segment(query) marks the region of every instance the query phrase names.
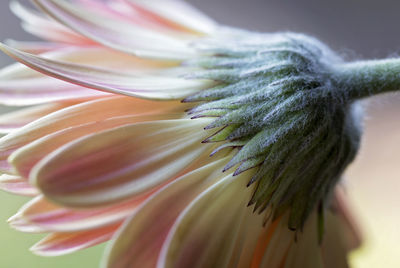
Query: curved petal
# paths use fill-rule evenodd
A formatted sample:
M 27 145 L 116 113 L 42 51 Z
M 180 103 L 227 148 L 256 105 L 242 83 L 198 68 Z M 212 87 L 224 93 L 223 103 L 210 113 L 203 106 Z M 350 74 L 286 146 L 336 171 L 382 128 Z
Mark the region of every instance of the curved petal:
M 19 50 L 21 50 L 30 53 L 37 54 L 46 53 L 51 51 L 58 50 L 62 48 L 66 48 L 68 46 L 65 44 L 55 43 L 51 42 L 39 41 L 18 41 L 10 39 L 7 39 L 5 42 L 6 44 Z
M 138 115 L 115 117 L 104 120 L 92 122 L 76 126 L 61 130 L 45 136 L 30 143 L 18 149 L 9 156 L 8 161 L 13 167 L 14 172 L 28 179 L 31 170 L 39 161 L 56 149 L 67 143 L 87 135 L 96 133 L 103 130 L 115 128 L 124 125 L 140 122 L 159 120 L 178 119 L 183 116 L 180 114 L 163 114 L 157 115 Z
M 274 229 L 268 244 L 267 245 L 261 260 L 260 267 L 269 268 L 269 267 L 276 268 L 280 268 L 285 263 L 288 252 L 290 247 L 295 240 L 295 235 L 293 231 L 289 230 L 287 223 L 289 218 L 284 217 L 278 222 L 278 226 Z
M 15 15 L 17 16 L 23 21 L 22 26 L 24 30 L 28 32 L 41 38 L 46 39 L 52 41 L 65 43 L 70 44 L 75 44 L 82 45 L 93 44 L 93 41 L 72 31 L 66 27 L 55 21 L 21 4 L 17 1 L 11 1 L 10 8 Z
M 174 177 L 184 170 L 190 164 L 213 146 L 201 143 L 207 133 L 201 130 L 209 120 L 202 120 L 180 119 L 178 120 L 166 120 L 131 124 L 89 135 L 66 144 L 43 158 L 32 170 L 30 174 L 30 179 L 47 197 L 56 202 L 68 206 L 85 206 L 102 205 L 136 195 L 149 190 L 157 185 Z
M 53 112 L 75 104 L 77 104 L 73 102 L 66 102 L 62 103 L 54 103 L 37 106 L 21 109 L 11 112 L 0 115 L 0 133 L 8 133 L 21 127 L 44 116 L 49 114 Z
M 26 196 L 36 196 L 38 193 L 37 189 L 29 184 L 29 182 L 25 179 L 21 178 L 17 176 L 8 175 L 2 174 L 4 175 L 0 175 L 0 189 L 10 193 L 15 194 Z
M 349 267 L 347 259 L 348 253 L 361 245 L 362 241 L 362 236 L 360 230 L 356 221 L 354 220 L 350 206 L 343 188 L 339 185 L 335 189 L 333 206 L 332 210 L 327 210 L 325 221 L 325 233 L 322 245 L 322 252 L 325 268 L 344 267 Z
M 100 228 L 86 231 L 66 233 L 54 233 L 49 235 L 34 245 L 31 249 L 32 252 L 38 255 L 45 256 L 58 256 L 68 254 L 93 246 L 109 240 L 115 232 L 121 225 L 117 224 Z
M 297 238 L 296 241 L 292 241 L 291 245 L 286 254 L 284 262 L 284 268 L 300 267 L 319 268 L 323 268 L 324 266 L 321 251 L 321 246 L 319 242 L 318 236 L 317 217 L 317 213 L 312 213 L 308 218 L 304 226 L 303 232 L 297 234 Z M 287 232 L 291 232 L 287 227 Z M 265 267 L 274 267 L 266 265 Z M 341 267 L 345 268 L 345 266 L 336 266 Z
M 63 129 L 88 123 L 102 120 L 113 117 L 132 115 L 139 113 L 144 113 L 149 111 L 156 112 L 163 109 L 167 109 L 174 106 L 175 102 L 165 102 L 161 103 L 146 101 L 125 97 L 109 97 L 78 104 L 55 112 L 41 118 L 1 138 L 0 139 L 0 159 L 6 159 L 15 150 L 35 140 L 47 135 Z
M 184 59 L 195 55 L 196 51 L 188 46 L 185 41 L 170 37 L 149 29 L 137 26 L 133 24 L 128 24 L 124 21 L 114 19 L 112 20 L 98 13 L 80 8 L 79 5 L 70 2 L 59 0 L 33 0 L 33 2 L 49 15 L 66 26 L 99 43 L 112 48 L 128 53 L 141 56 L 179 60 Z
M 0 49 L 12 57 L 35 70 L 62 80 L 83 86 L 107 92 L 143 98 L 166 100 L 171 99 L 181 99 L 202 89 L 208 88 L 216 84 L 211 80 L 206 80 L 188 79 L 177 77 L 154 76 L 139 74 L 135 75 L 118 72 L 76 64 L 72 64 L 48 59 L 20 51 L 4 45 L 0 43 Z
M 107 93 L 68 83 L 52 77 L 46 76 L 19 63 L 15 63 L 0 70 L 0 103 L 8 105 L 29 105 L 71 99 L 85 99 L 106 95 Z M 78 63 L 82 66 L 100 67 L 104 68 L 103 72 L 107 72 L 107 70 L 115 70 L 119 69 L 125 72 L 135 72 L 135 74 L 156 73 L 175 66 L 174 64 L 151 60 L 144 60 L 102 47 L 64 47 L 45 53 L 41 56 L 51 59 L 55 59 L 61 62 L 70 63 Z
M 133 213 L 138 206 L 152 194 L 149 193 L 142 196 L 113 205 L 97 209 L 72 209 L 59 206 L 50 202 L 42 196 L 39 196 L 33 199 L 22 207 L 9 221 L 10 225 L 16 229 L 20 226 L 25 226 L 21 231 L 25 231 L 27 226 L 37 227 L 46 232 L 73 232 L 93 229 L 120 222 Z
M 104 266 L 112 268 L 135 267 L 152 268 L 156 266 L 158 256 L 162 246 L 163 242 L 175 220 L 188 203 L 204 190 L 221 179 L 225 176 L 221 171 L 229 159 L 228 157 L 214 162 L 193 171 L 175 180 L 161 189 L 145 202 L 130 219 L 129 218 L 119 232 L 115 241 L 108 249 L 107 256 L 105 259 Z
M 231 264 L 237 262 L 237 256 L 234 255 L 237 243 L 240 243 L 240 237 L 239 232 L 243 218 L 251 208 L 246 206 L 251 197 L 253 187 L 246 187 L 251 174 L 247 173 L 243 173 L 234 177 L 230 174 L 199 195 L 181 214 L 170 231 L 166 240 L 163 246 L 157 267 L 171 268 L 190 267 L 230 267 Z M 262 225 L 253 227 L 261 229 Z
M 131 4 L 137 7 L 140 7 L 155 15 L 159 16 L 165 19 L 192 30 L 195 31 L 206 34 L 212 34 L 216 30 L 217 26 L 215 22 L 203 13 L 191 6 L 189 4 L 179 0 L 154 0 L 150 1 L 144 0 L 128 0 Z

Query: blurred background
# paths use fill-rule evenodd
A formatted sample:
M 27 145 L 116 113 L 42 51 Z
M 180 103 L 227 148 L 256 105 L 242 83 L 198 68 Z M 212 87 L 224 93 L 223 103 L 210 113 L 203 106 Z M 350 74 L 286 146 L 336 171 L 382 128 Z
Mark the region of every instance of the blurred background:
M 377 58 L 400 55 L 400 33 L 399 20 L 400 0 L 338 0 L 334 1 L 304 0 L 188 0 L 193 4 L 221 23 L 262 32 L 293 31 L 310 34 L 322 40 L 348 59 Z M 378 267 L 393 268 L 400 267 L 399 243 L 400 239 L 400 194 L 400 119 L 400 94 L 391 94 L 378 97 L 365 103 L 367 114 L 365 121 L 365 129 L 361 150 L 355 162 L 351 165 L 346 173 L 346 182 L 349 195 L 365 239 L 363 247 L 351 255 L 352 268 L 374 268 Z M 0 253 L 0 266 L 7 268 L 34 267 L 97 267 L 103 246 L 99 246 L 73 255 L 59 258 L 43 258 L 34 256 L 27 250 L 40 236 L 19 233 L 12 230 L 7 226 L 6 221 L 27 200 L 0 192 Z M 0 39 L 35 40 L 35 38 L 23 32 L 19 26 L 19 21 L 9 12 L 7 0 L 0 2 Z M 13 62 L 7 56 L 0 54 L 0 67 Z

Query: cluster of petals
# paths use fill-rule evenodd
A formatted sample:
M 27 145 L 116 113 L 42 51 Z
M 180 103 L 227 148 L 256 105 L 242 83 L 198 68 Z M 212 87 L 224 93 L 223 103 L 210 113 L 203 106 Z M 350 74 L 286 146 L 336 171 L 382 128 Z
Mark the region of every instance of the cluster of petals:
M 192 43 L 201 38 L 212 38 L 218 36 L 219 25 L 189 5 L 179 0 L 33 0 L 40 12 L 12 1 L 11 9 L 22 21 L 23 29 L 45 40 L 41 42 L 8 41 L 1 49 L 19 62 L 0 70 L 0 104 L 21 107 L 17 110 L 0 116 L 0 130 L 4 135 L 0 141 L 0 188 L 9 192 L 33 197 L 10 220 L 11 227 L 24 232 L 49 234 L 31 248 L 38 255 L 51 256 L 67 254 L 111 240 L 102 261 L 105 267 L 269 267 L 346 267 L 346 253 L 358 244 L 358 238 L 340 189 L 336 190 L 333 207 L 326 215 L 326 234 L 322 244 L 318 242 L 316 212 L 311 215 L 302 232 L 294 233 L 287 228 L 286 216 L 263 223 L 264 216 L 256 214 L 247 205 L 254 189 L 246 186 L 251 175 L 251 170 L 236 176 L 222 170 L 232 156 L 232 149 L 227 148 L 210 157 L 217 144 L 201 142 L 211 134 L 203 128 L 211 122 L 209 118 L 190 119 L 185 112 L 192 104 L 182 104 L 180 100 L 200 90 L 210 88 L 215 81 L 184 78 L 192 70 L 181 62 L 201 56 Z

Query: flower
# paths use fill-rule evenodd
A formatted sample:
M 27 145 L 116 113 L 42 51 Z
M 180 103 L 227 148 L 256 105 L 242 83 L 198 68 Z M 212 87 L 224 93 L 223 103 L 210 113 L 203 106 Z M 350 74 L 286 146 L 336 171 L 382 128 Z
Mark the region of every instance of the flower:
M 42 12 L 34 11 L 14 1 L 11 8 L 22 20 L 27 31 L 46 40 L 42 42 L 14 42 L 0 46 L 3 51 L 20 62 L 0 71 L 0 103 L 14 106 L 33 106 L 0 116 L 0 128 L 6 135 L 0 139 L 0 187 L 6 191 L 34 197 L 9 221 L 13 227 L 24 232 L 42 232 L 50 234 L 31 248 L 36 254 L 48 256 L 67 254 L 111 239 L 102 265 L 112 267 L 347 267 L 346 254 L 360 243 L 359 232 L 349 212 L 339 181 L 345 168 L 355 158 L 361 134 L 359 99 L 383 92 L 396 90 L 400 84 L 397 75 L 400 64 L 394 59 L 347 63 L 318 40 L 301 34 L 287 33 L 261 34 L 220 26 L 192 7 L 178 0 L 73 0 L 31 0 Z

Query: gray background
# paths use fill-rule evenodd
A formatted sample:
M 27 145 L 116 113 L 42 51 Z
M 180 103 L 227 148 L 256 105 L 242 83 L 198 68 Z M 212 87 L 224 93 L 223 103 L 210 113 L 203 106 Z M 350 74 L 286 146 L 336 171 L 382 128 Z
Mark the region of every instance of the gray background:
M 188 0 L 221 23 L 263 32 L 292 31 L 307 33 L 316 36 L 349 59 L 372 58 L 385 57 L 400 54 L 400 25 L 399 21 L 400 1 L 389 0 L 248 0 Z M 368 105 L 363 143 L 360 154 L 347 173 L 350 195 L 356 208 L 356 218 L 360 220 L 366 243 L 362 250 L 355 253 L 352 258 L 352 267 L 365 268 L 385 267 L 390 268 L 400 267 L 400 258 L 398 254 L 398 242 L 400 238 L 400 215 L 398 211 L 400 200 L 398 193 L 400 186 L 399 164 L 400 160 L 400 98 L 398 93 L 377 98 Z M 27 253 L 27 249 L 13 243 L 16 239 L 25 240 L 32 236 L 13 233 L 0 224 L 5 231 L 1 236 L 2 240 L 0 265 L 8 260 L 19 267 L 25 267 L 21 264 L 28 261 L 31 267 L 54 267 L 70 267 L 73 260 L 79 268 L 81 259 L 75 256 L 55 259 L 37 258 Z M 35 40 L 32 36 L 26 34 L 20 29 L 18 20 L 9 12 L 7 0 L 0 0 L 0 39 Z M 0 67 L 12 62 L 7 56 L 0 54 Z M 10 205 L 4 213 L 11 216 L 15 208 Z M 88 255 L 82 255 L 82 259 L 88 261 L 94 259 Z M 101 254 L 95 249 L 83 254 Z M 0 221 L 4 222 L 7 216 L 3 216 Z M 23 257 L 18 259 L 18 250 Z M 13 198 L 3 197 L 13 202 Z M 64 266 L 60 262 L 64 261 Z

